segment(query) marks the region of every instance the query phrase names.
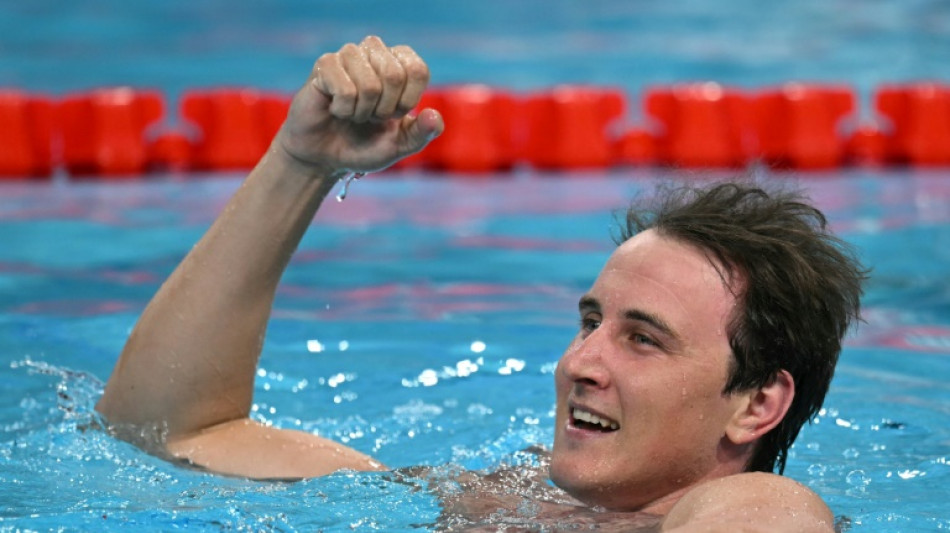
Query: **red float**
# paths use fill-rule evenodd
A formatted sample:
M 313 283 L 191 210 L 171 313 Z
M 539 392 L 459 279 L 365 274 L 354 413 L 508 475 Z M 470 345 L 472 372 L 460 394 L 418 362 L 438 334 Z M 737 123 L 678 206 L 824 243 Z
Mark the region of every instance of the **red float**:
M 846 159 L 849 164 L 861 166 L 879 166 L 887 163 L 888 155 L 887 140 L 886 135 L 873 125 L 860 125 L 852 134 L 846 143 Z
M 754 124 L 758 142 L 755 154 L 769 165 L 778 168 L 815 169 L 831 168 L 843 164 L 845 157 L 845 138 L 840 132 L 841 121 L 855 109 L 855 97 L 851 88 L 840 86 L 826 86 L 789 83 L 778 89 L 761 92 L 753 98 Z
M 418 109 L 434 107 L 446 118 L 446 132 L 423 151 L 396 163 L 395 168 L 429 168 L 453 172 L 476 173 L 505 171 L 522 162 L 543 169 L 605 168 L 611 165 L 665 165 L 696 168 L 741 167 L 756 159 L 776 168 L 823 169 L 847 165 L 908 164 L 922 166 L 950 166 L 950 86 L 934 82 L 884 86 L 875 93 L 876 121 L 852 125 L 857 97 L 848 86 L 793 83 L 752 93 L 709 82 L 650 88 L 643 96 L 643 108 L 652 122 L 621 130 L 627 100 L 621 90 L 584 86 L 561 86 L 524 96 L 483 85 L 462 85 L 432 89 L 424 95 Z M 259 161 L 286 117 L 292 98 L 247 88 L 188 91 L 182 96 L 181 119 L 195 126 L 154 128 L 163 116 L 163 97 L 156 91 L 118 87 L 67 95 L 58 102 L 47 97 L 0 88 L 0 177 L 49 177 L 60 163 L 73 175 L 138 175 L 148 170 L 171 171 L 249 169 Z
M 528 98 L 525 109 L 528 120 L 527 138 L 524 153 L 525 160 L 536 168 L 549 169 L 602 168 L 612 164 L 615 159 L 615 140 L 611 135 L 610 126 L 626 112 L 626 98 L 621 90 L 579 86 L 559 86 L 550 91 L 534 95 Z
M 921 83 L 901 86 L 887 86 L 880 88 L 876 94 L 876 107 L 890 122 L 891 127 L 887 137 L 888 158 L 893 163 L 925 166 L 950 164 L 950 88 L 936 83 Z
M 10 90 L 0 90 L 0 157 L 0 177 L 45 177 L 51 174 L 53 166 L 52 152 L 53 122 L 53 104 L 47 97 Z
M 192 143 L 185 134 L 174 132 L 164 132 L 151 141 L 148 146 L 149 167 L 154 170 L 161 171 L 182 172 L 190 170 L 192 166 L 194 148 Z
M 464 85 L 428 91 L 419 107 L 432 107 L 441 113 L 447 126 L 443 134 L 433 141 L 411 164 L 421 163 L 434 168 L 467 173 L 480 173 L 510 169 L 514 165 L 517 155 L 515 133 L 519 105 L 511 94 L 483 85 Z
M 286 116 L 290 103 L 290 97 L 268 94 L 252 89 L 221 89 L 202 91 L 188 91 L 182 98 L 182 115 L 199 127 L 200 134 L 195 146 L 193 165 L 196 169 L 209 170 L 248 169 L 253 167 L 266 151 L 273 137 Z
M 145 132 L 148 127 L 162 118 L 164 105 L 160 92 L 121 87 L 99 89 L 86 93 L 77 94 L 64 98 L 58 108 L 58 121 L 61 128 L 63 159 L 66 168 L 72 175 L 132 175 L 142 173 L 146 168 L 148 161 Z
M 661 163 L 679 167 L 740 167 L 746 164 L 749 150 L 748 99 L 740 92 L 712 82 L 677 85 L 670 88 L 654 88 L 647 91 L 644 103 L 646 112 L 661 124 L 662 130 L 657 135 L 657 155 Z
M 618 140 L 615 146 L 616 162 L 623 165 L 630 165 L 637 166 L 652 165 L 658 161 L 657 146 L 657 140 L 652 134 L 645 130 L 633 128 L 625 132 Z

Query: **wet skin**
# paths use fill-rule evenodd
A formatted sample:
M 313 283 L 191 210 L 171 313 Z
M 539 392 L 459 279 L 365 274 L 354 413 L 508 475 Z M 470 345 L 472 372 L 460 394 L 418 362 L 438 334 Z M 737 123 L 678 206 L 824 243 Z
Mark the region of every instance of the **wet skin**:
M 580 300 L 581 327 L 559 363 L 556 373 L 557 404 L 555 437 L 550 470 L 551 480 L 581 501 L 613 510 L 644 511 L 663 515 L 684 493 L 701 482 L 741 471 L 743 446 L 731 442 L 726 431 L 740 407 L 741 398 L 722 394 L 732 359 L 726 329 L 736 302 L 716 268 L 698 249 L 649 230 L 625 242 L 613 253 L 589 292 Z M 572 416 L 577 408 L 600 418 L 599 424 L 583 423 Z

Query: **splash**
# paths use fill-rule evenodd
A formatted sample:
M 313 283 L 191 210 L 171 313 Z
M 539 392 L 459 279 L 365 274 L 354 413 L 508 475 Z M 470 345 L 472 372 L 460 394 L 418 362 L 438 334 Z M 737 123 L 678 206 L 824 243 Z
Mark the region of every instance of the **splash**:
M 59 379 L 56 385 L 57 407 L 64 417 L 64 421 L 72 423 L 80 427 L 99 422 L 98 414 L 94 408 L 95 401 L 102 393 L 104 389 L 104 383 L 92 374 L 26 358 L 21 361 L 11 362 L 11 369 L 25 368 L 29 374 L 51 376 Z

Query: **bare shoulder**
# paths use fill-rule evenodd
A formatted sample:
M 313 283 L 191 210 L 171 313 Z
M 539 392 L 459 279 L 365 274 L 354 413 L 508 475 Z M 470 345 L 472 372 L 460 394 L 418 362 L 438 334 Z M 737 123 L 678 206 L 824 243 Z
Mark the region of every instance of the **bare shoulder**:
M 829 532 L 834 531 L 834 517 L 829 508 L 817 494 L 800 483 L 785 477 L 769 473 L 756 472 L 738 474 L 710 481 L 696 487 L 684 495 L 672 508 L 663 522 L 662 530 L 679 532 L 700 531 L 750 531 Z
M 165 451 L 173 457 L 211 471 L 222 474 L 259 479 L 296 479 L 322 476 L 344 469 L 367 471 L 386 469 L 380 463 L 353 449 L 336 442 L 306 432 L 270 427 L 248 419 L 240 419 L 217 425 L 193 434 L 171 438 L 166 442 Z

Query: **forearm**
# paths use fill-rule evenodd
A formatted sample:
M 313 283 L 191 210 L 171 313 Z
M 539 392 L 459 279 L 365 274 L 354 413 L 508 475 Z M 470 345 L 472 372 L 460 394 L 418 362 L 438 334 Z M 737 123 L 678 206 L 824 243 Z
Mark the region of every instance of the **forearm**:
M 97 407 L 111 424 L 160 424 L 172 435 L 184 434 L 247 415 L 251 404 L 254 376 L 274 295 L 281 275 L 315 213 L 339 176 L 306 168 L 273 146 L 230 200 L 215 222 L 159 290 L 144 312 L 130 336 Z

